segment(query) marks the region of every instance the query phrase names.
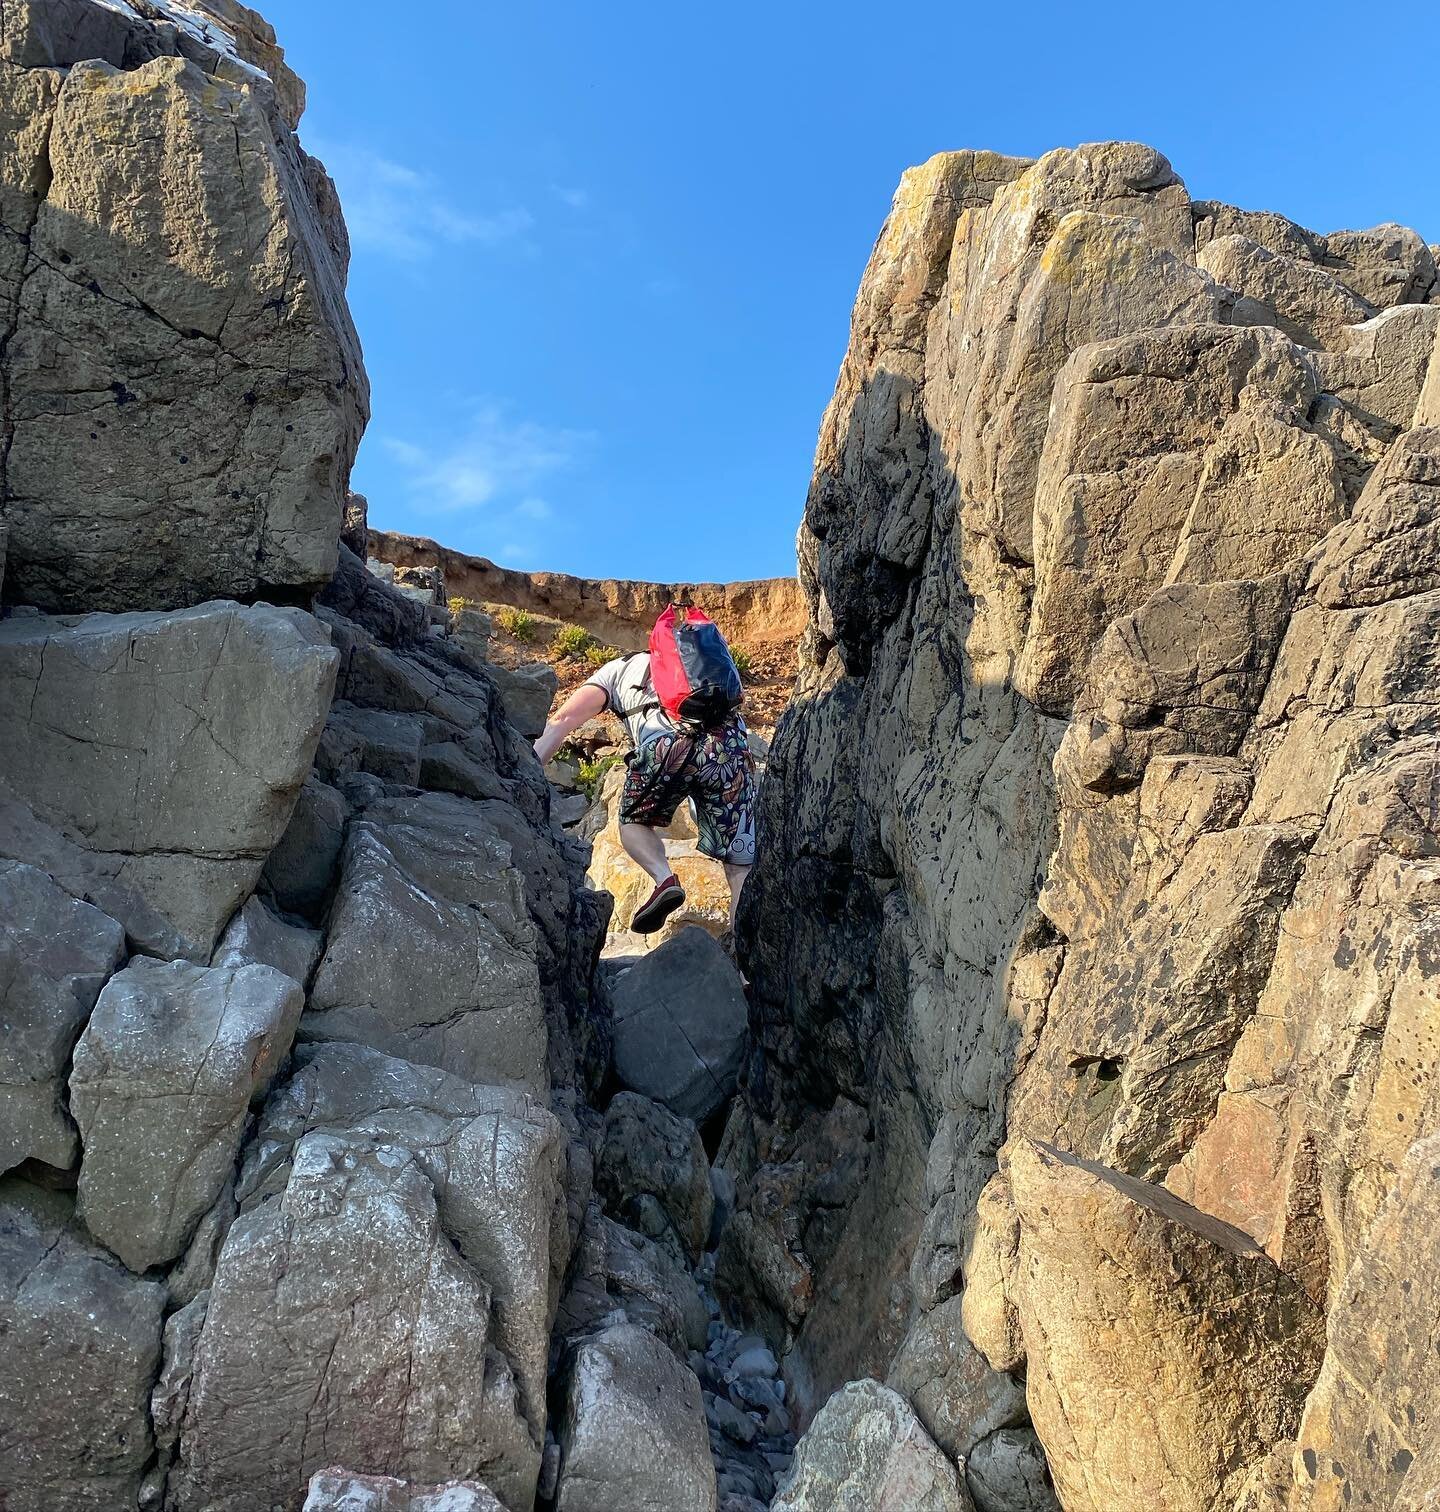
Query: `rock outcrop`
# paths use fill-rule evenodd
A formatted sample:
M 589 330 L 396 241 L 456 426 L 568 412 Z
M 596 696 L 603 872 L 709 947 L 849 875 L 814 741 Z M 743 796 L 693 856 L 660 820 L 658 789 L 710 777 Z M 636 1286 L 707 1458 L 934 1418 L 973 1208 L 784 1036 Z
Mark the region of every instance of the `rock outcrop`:
M 5 598 L 61 611 L 179 608 L 212 597 L 245 597 L 321 586 L 332 574 L 349 469 L 368 411 L 368 384 L 343 295 L 349 248 L 329 177 L 293 136 L 298 93 L 265 24 L 238 4 L 32 0 L 8 7 L 0 26 L 0 114 L 7 123 L 0 205 L 6 232 L 0 262 L 0 512 L 9 532 Z
M 367 395 L 343 291 L 348 246 L 332 184 L 294 135 L 305 97 L 266 23 L 235 0 L 15 0 L 0 8 L 0 1385 L 0 1503 L 16 1512 L 493 1512 L 1164 1509 L 1179 1512 L 1431 1507 L 1440 1495 L 1436 1314 L 1440 1083 L 1435 940 L 1440 869 L 1440 292 L 1433 248 L 1400 226 L 1327 234 L 1191 197 L 1163 157 L 1126 143 L 1021 158 L 949 153 L 907 174 L 866 273 L 799 540 L 804 618 L 799 694 L 774 743 L 738 943 L 750 990 L 712 933 L 686 925 L 642 957 L 599 961 L 608 919 L 604 816 L 546 779 L 529 742 L 557 679 L 488 665 L 493 624 L 450 591 L 556 614 L 621 647 L 676 593 L 704 596 L 742 643 L 801 629 L 794 585 L 642 585 L 523 575 L 375 531 L 347 482 Z
M 1192 201 L 1169 164 L 1148 147 L 1106 143 L 1025 160 L 952 152 L 907 173 L 866 271 L 799 538 L 809 612 L 797 695 L 772 747 L 763 799 L 760 863 L 742 906 L 741 941 L 761 1047 L 720 1155 L 740 1188 L 721 1269 L 780 1350 L 807 1419 L 847 1378 L 888 1375 L 953 1458 L 981 1512 L 1029 1506 L 1243 1508 L 1418 1505 L 1431 1486 L 1423 1395 L 1429 1260 L 1392 1261 L 1401 1224 L 1420 1234 L 1438 1095 L 1433 968 L 1437 722 L 1434 541 L 1440 450 L 1434 403 L 1440 306 L 1433 249 L 1399 226 L 1319 236 L 1278 217 Z M 859 1130 L 839 1187 L 833 1129 Z
M 653 620 L 672 602 L 703 604 L 731 642 L 748 647 L 796 640 L 805 626 L 805 603 L 794 577 L 726 583 L 702 582 L 663 584 L 632 580 L 586 579 L 555 572 L 529 573 L 501 567 L 484 557 L 470 556 L 425 538 L 372 529 L 368 532 L 370 553 L 395 567 L 439 569 L 449 593 L 471 601 L 500 604 L 579 626 L 603 643 L 625 651 L 644 650 Z

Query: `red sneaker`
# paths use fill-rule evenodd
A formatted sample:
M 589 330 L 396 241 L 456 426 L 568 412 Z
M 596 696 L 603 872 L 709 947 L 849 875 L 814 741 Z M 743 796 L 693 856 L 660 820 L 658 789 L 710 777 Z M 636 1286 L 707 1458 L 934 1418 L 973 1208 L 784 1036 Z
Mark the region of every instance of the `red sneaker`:
M 672 874 L 657 885 L 649 897 L 635 912 L 630 927 L 634 932 L 645 934 L 656 932 L 670 915 L 684 904 L 685 893 L 677 877 Z

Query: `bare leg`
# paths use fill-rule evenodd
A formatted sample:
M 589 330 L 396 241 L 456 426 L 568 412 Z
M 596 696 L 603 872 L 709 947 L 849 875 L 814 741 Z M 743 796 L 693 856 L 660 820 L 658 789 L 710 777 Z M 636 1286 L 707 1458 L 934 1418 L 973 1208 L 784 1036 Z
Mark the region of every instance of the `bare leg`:
M 671 875 L 671 869 L 662 839 L 656 830 L 639 824 L 628 823 L 619 825 L 619 837 L 626 852 L 658 885 Z
M 730 892 L 729 927 L 733 933 L 740 894 L 751 869 L 750 864 L 733 864 L 728 862 L 723 865 Z

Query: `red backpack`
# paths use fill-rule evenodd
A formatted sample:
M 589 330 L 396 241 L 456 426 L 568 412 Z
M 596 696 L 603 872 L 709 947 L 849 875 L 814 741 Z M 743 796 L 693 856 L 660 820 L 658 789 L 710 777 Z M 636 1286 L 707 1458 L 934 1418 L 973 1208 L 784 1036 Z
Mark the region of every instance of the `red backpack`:
M 711 731 L 719 729 L 740 705 L 744 694 L 740 677 L 725 641 L 717 626 L 701 610 L 670 605 L 657 619 L 649 637 L 651 677 L 657 700 L 668 715 L 678 723 Z

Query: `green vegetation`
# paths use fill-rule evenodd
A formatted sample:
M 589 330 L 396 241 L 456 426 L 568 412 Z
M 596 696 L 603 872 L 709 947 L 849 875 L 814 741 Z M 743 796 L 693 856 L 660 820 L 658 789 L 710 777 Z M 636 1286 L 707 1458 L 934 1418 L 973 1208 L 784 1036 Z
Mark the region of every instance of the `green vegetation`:
M 597 642 L 593 642 L 585 649 L 584 658 L 593 669 L 598 669 L 615 658 L 620 654 L 616 648 L 603 645 Z
M 506 608 L 497 612 L 496 621 L 505 632 L 517 641 L 527 643 L 534 639 L 535 631 L 535 621 L 533 616 L 521 609 Z
M 743 680 L 748 680 L 752 669 L 752 660 L 748 651 L 738 645 L 730 647 L 731 655 L 737 670 Z
M 554 637 L 552 644 L 552 652 L 558 659 L 577 660 L 584 660 L 588 651 L 595 643 L 594 638 L 580 626 L 571 624 L 560 626 Z
M 577 782 L 579 787 L 592 802 L 597 797 L 605 774 L 611 767 L 623 761 L 624 757 L 616 752 L 594 761 L 580 760 Z

